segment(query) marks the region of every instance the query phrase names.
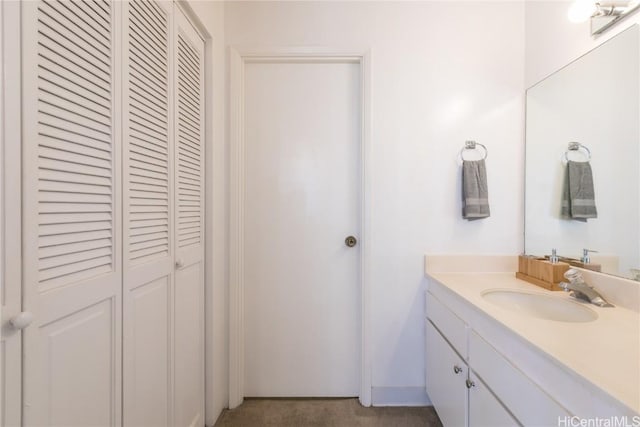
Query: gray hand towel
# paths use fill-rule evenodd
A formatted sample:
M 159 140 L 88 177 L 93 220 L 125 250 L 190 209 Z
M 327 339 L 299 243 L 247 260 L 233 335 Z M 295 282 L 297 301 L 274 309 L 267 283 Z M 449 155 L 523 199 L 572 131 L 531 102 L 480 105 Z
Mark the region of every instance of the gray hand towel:
M 464 219 L 471 220 L 485 218 L 490 216 L 490 211 L 488 201 L 488 189 L 485 160 L 480 160 L 472 161 L 464 160 L 462 168 L 462 215 Z
M 585 221 L 589 218 L 597 218 L 597 211 L 595 203 L 595 196 L 592 170 L 589 162 L 582 162 L 568 161 L 565 172 L 561 205 L 561 217 L 581 221 Z

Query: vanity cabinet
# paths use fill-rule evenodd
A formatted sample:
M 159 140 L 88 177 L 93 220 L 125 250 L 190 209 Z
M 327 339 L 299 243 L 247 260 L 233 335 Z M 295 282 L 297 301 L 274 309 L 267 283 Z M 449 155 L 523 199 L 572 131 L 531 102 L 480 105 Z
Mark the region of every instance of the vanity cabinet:
M 429 304 L 433 309 L 433 319 L 428 318 L 425 323 L 426 335 L 426 384 L 427 392 L 444 426 L 494 427 L 516 425 L 518 424 L 504 407 L 493 395 L 487 386 L 470 368 L 467 359 L 467 325 L 437 301 Z M 446 336 L 438 330 L 438 327 L 451 332 L 452 342 L 448 341 Z
M 426 347 L 426 390 L 444 426 L 489 427 L 524 425 L 556 425 L 558 418 L 571 415 L 543 390 L 534 383 L 463 320 L 431 294 L 427 292 Z

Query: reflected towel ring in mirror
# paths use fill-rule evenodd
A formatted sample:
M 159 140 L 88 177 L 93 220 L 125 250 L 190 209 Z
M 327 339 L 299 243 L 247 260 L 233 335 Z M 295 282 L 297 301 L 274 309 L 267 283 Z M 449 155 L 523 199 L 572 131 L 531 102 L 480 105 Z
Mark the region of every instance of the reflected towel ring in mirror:
M 570 151 L 578 151 L 582 149 L 583 150 L 587 153 L 587 158 L 586 160 L 587 162 L 591 160 L 591 152 L 588 147 L 578 142 L 569 142 L 567 150 L 565 151 L 564 156 L 565 162 L 568 162 L 569 160 L 568 156 Z
M 462 161 L 466 160 L 463 155 L 466 149 L 467 150 L 476 150 L 478 145 L 479 146 L 484 150 L 484 154 L 481 160 L 482 160 L 486 159 L 488 155 L 488 151 L 485 145 L 475 142 L 477 141 L 468 140 L 470 141 L 465 141 L 465 145 L 460 151 L 459 156 Z

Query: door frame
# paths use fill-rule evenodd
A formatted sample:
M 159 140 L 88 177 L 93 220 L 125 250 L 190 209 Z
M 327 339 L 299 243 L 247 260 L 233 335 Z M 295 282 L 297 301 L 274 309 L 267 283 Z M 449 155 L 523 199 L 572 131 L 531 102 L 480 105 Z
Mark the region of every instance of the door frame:
M 22 203 L 21 186 L 22 165 L 21 160 L 21 139 L 22 135 L 21 118 L 22 107 L 21 88 L 22 79 L 21 74 L 21 1 L 0 3 L 0 62 L 3 66 L 0 70 L 0 232 L 0 279 L 3 283 L 0 287 L 0 291 L 4 293 L 2 303 L 6 304 L 4 313 L 0 303 L 0 334 L 5 342 L 5 352 L 0 354 L 0 367 L 10 365 L 17 368 L 0 370 L 0 411 L 0 425 L 20 425 L 22 418 L 22 332 L 14 330 L 8 323 L 11 318 L 22 311 L 22 242 L 21 207 Z M 6 394 L 1 389 L 5 388 Z
M 361 320 L 360 328 L 361 360 L 359 401 L 364 406 L 371 406 L 371 387 L 372 383 L 370 301 L 369 285 L 371 233 L 371 142 L 370 116 L 371 112 L 371 51 L 367 49 L 350 49 L 315 47 L 265 47 L 261 48 L 231 47 L 229 52 L 230 66 L 229 106 L 230 122 L 230 194 L 229 289 L 229 409 L 235 408 L 243 402 L 244 396 L 244 265 L 245 157 L 244 120 L 244 86 L 245 64 L 258 62 L 333 63 L 355 63 L 360 64 L 361 105 L 360 162 L 360 234 L 361 249 L 359 263 L 359 281 Z

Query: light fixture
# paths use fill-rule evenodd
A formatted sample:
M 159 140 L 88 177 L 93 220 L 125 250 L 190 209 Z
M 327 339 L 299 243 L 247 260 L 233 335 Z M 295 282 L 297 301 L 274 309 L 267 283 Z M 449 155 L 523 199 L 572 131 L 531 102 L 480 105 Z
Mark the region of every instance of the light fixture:
M 601 33 L 616 23 L 631 12 L 637 9 L 640 5 L 640 0 L 574 0 L 568 11 L 568 19 L 572 22 L 577 23 L 584 22 L 590 19 L 591 23 L 591 34 L 596 35 Z
M 598 9 L 597 3 L 592 0 L 575 0 L 571 5 L 568 11 L 568 18 L 570 22 L 577 23 L 586 22 L 590 18 L 597 13 Z

